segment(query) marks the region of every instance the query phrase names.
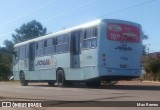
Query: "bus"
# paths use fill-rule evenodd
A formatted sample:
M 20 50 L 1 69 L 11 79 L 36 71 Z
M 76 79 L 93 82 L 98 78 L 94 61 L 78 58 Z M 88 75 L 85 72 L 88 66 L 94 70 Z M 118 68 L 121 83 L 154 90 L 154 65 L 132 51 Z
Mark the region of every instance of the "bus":
M 100 86 L 101 81 L 110 81 L 129 80 L 135 78 L 139 78 L 141 75 L 141 67 L 142 45 L 142 37 L 143 35 L 141 25 L 136 23 L 131 22 L 122 20 L 110 19 L 104 19 L 100 20 L 97 20 L 71 28 L 60 31 L 26 41 L 19 43 L 14 45 L 13 70 L 14 80 L 20 80 L 22 86 L 27 86 L 29 82 L 45 82 L 53 86 L 56 82 L 59 87 L 63 87 L 72 84 L 76 82 L 81 82 L 85 83 L 89 87 L 96 86 Z

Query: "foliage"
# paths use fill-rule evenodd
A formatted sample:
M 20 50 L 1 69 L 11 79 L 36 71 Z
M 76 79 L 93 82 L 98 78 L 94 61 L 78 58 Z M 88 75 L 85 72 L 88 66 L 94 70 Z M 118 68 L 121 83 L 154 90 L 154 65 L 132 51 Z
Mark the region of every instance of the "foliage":
M 144 65 L 144 68 L 147 73 L 146 77 L 148 78 L 146 79 L 151 79 L 155 81 L 155 80 L 159 80 L 160 76 L 160 59 L 156 59 L 151 57 L 147 59 L 146 59 L 145 63 L 146 62 Z
M 141 39 L 146 40 L 149 38 L 147 35 L 143 35 L 143 38 Z
M 48 30 L 42 26 L 41 23 L 37 22 L 36 20 L 32 20 L 32 21 L 22 25 L 20 28 L 18 28 L 15 30 L 16 34 L 12 34 L 13 41 L 12 39 L 12 41 L 8 40 L 5 40 L 3 44 L 6 46 L 4 47 L 0 47 L 0 80 L 8 80 L 8 76 L 11 75 L 12 69 L 12 54 L 14 51 L 14 44 L 24 41 L 38 37 L 42 36 L 46 34 L 46 30 Z
M 0 54 L 0 80 L 8 80 L 8 76 L 11 75 L 11 72 L 12 68 L 11 70 L 12 64 L 11 66 L 12 62 L 12 56 L 9 54 Z
M 145 44 L 144 46 L 143 44 L 143 53 L 141 54 L 146 55 L 147 55 L 146 48 Z
M 5 45 L 4 51 L 8 53 L 12 53 L 14 50 L 14 46 L 13 48 L 14 44 L 12 41 L 6 40 L 5 40 L 3 44 Z
M 11 71 L 10 67 L 6 65 L 0 64 L 0 81 L 4 80 L 3 81 L 10 79 L 8 77 L 10 74 L 11 76 Z
M 17 43 L 31 39 L 42 36 L 46 34 L 47 29 L 42 26 L 41 23 L 37 22 L 36 20 L 32 20 L 32 21 L 26 24 L 23 24 L 20 28 L 15 30 L 16 34 L 12 34 L 14 44 L 15 43 Z

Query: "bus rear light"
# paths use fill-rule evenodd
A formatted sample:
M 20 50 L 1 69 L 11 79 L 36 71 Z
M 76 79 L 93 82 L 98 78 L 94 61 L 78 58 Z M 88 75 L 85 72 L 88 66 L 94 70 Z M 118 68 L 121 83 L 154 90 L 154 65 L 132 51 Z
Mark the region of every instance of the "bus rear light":
M 104 53 L 101 55 L 104 57 L 106 57 L 106 54 Z
M 106 61 L 105 57 L 104 59 L 103 57 L 103 61 Z
M 102 57 L 103 62 L 107 61 L 106 60 L 106 54 L 104 53 L 103 52 Z

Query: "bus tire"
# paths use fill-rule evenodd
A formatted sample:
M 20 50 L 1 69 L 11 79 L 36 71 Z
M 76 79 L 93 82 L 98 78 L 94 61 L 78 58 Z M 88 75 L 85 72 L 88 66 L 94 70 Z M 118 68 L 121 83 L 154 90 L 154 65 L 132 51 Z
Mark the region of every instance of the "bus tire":
M 23 71 L 21 71 L 19 75 L 19 78 L 22 86 L 27 86 L 28 85 L 28 81 L 25 80 L 25 76 Z
M 59 87 L 64 87 L 66 84 L 64 72 L 62 69 L 59 69 L 57 72 L 57 78 L 56 76 L 57 84 Z
M 50 86 L 54 86 L 55 82 L 56 81 L 48 81 L 48 85 Z
M 99 82 L 95 81 L 89 81 L 91 82 L 86 82 L 86 86 L 89 87 L 100 87 L 101 86 L 101 82 L 97 81 Z

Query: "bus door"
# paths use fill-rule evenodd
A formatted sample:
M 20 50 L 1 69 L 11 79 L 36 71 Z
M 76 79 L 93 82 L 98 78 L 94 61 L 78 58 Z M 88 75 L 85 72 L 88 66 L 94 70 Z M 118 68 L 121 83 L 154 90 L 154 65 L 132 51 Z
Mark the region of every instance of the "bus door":
M 35 43 L 33 42 L 34 43 L 29 43 L 29 48 L 28 55 L 29 59 L 28 57 L 29 61 L 29 71 L 34 71 L 34 67 L 35 53 Z
M 71 36 L 70 43 L 71 41 L 70 46 L 70 64 L 71 68 L 79 68 L 80 66 L 80 52 L 81 54 L 80 49 L 81 51 L 80 47 L 80 43 L 81 31 L 73 31 L 75 32 L 71 32 Z

